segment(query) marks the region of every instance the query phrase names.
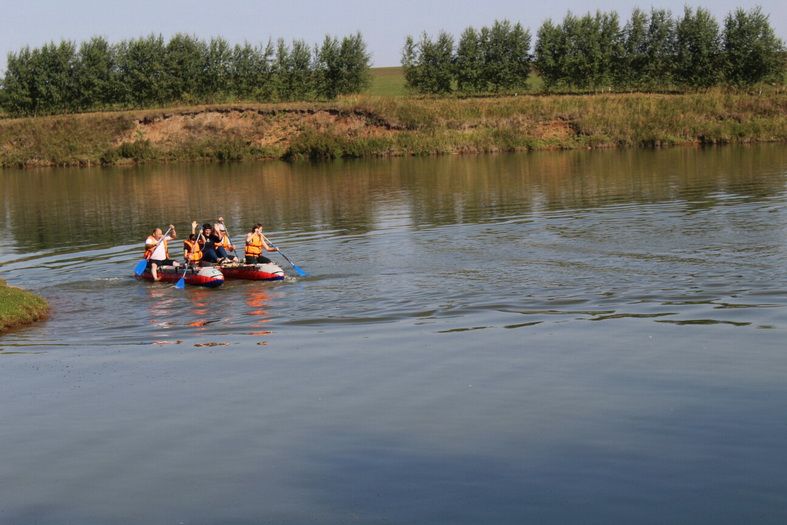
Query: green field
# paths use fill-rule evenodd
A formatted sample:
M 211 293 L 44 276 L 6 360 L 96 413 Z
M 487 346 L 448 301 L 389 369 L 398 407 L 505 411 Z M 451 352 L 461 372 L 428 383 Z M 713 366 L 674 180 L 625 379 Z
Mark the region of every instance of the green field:
M 388 96 L 399 97 L 408 95 L 402 67 L 382 67 L 371 69 L 372 81 L 370 87 L 365 90 L 362 94 L 374 96 Z M 531 72 L 527 84 L 527 91 L 531 93 L 537 93 L 543 91 L 543 81 L 539 75 Z
M 371 85 L 363 94 L 374 96 L 405 96 L 407 93 L 405 86 L 405 81 L 402 67 L 382 67 L 371 69 L 372 79 Z

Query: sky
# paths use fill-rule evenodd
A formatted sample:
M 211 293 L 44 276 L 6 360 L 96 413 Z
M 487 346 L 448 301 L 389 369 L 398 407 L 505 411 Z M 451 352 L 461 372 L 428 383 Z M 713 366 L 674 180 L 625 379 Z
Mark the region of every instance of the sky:
M 0 71 L 4 70 L 7 53 L 28 45 L 35 47 L 49 41 L 65 39 L 80 41 L 99 34 L 113 41 L 152 34 L 162 34 L 165 38 L 179 32 L 193 34 L 203 38 L 222 36 L 232 43 L 248 41 L 254 43 L 266 42 L 270 38 L 302 38 L 311 43 L 319 43 L 326 34 L 343 35 L 359 31 L 363 34 L 372 56 L 373 65 L 378 67 L 399 65 L 402 45 L 407 34 L 435 33 L 443 29 L 456 35 L 469 25 L 479 27 L 503 18 L 521 22 L 535 34 L 538 27 L 546 18 L 561 19 L 569 10 L 577 14 L 598 10 L 616 10 L 625 20 L 635 5 L 647 10 L 652 6 L 680 13 L 685 5 L 707 7 L 721 23 L 725 14 L 738 7 L 749 8 L 759 4 L 768 15 L 779 37 L 787 42 L 787 0 L 762 0 L 756 3 L 737 0 L 710 0 L 700 3 L 682 0 L 661 0 L 640 2 L 609 0 L 557 0 L 530 2 L 506 0 L 389 0 L 380 3 L 369 0 L 292 0 L 288 1 L 214 0 L 131 0 L 120 2 L 109 0 L 0 0 Z

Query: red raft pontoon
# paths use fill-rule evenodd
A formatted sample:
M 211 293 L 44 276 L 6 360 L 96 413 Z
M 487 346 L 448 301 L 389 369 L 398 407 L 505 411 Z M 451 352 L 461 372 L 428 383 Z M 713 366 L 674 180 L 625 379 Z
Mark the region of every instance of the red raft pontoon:
M 214 288 L 222 285 L 224 281 L 224 274 L 214 267 L 201 267 L 199 268 L 190 268 L 186 271 L 184 279 L 186 284 L 194 286 L 201 286 L 210 288 Z M 158 271 L 161 282 L 177 282 L 183 275 L 184 271 L 182 267 L 178 268 L 171 266 L 162 266 Z M 153 276 L 148 268 L 142 275 L 136 276 L 138 280 L 154 281 Z
M 240 263 L 227 263 L 220 266 L 215 267 L 219 269 L 226 279 L 240 279 L 249 280 L 272 281 L 282 280 L 286 277 L 281 267 L 273 263 L 248 264 Z

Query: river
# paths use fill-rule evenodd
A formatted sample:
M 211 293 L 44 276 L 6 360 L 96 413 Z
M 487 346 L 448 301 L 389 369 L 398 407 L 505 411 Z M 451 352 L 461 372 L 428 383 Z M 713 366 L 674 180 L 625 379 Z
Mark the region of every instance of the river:
M 293 164 L 279 163 L 1 171 L 0 224 L 6 233 L 0 248 L 0 277 L 45 296 L 53 306 L 51 320 L 0 337 L 0 524 L 209 523 L 787 523 L 787 147 L 770 145 L 724 148 L 571 152 Z M 220 215 L 237 241 L 254 221 L 310 276 L 277 283 L 230 282 L 215 290 L 136 282 L 131 273 L 149 229 L 174 222 L 182 238 L 192 218 L 204 223 Z

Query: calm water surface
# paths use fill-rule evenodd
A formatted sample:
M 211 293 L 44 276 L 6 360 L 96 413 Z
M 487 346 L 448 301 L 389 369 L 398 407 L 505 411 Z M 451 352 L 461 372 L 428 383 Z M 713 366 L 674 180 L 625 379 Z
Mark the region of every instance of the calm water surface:
M 695 150 L 547 153 L 525 155 L 307 164 L 184 165 L 111 170 L 2 171 L 0 201 L 0 278 L 46 295 L 54 310 L 50 321 L 0 337 L 0 523 L 293 523 L 786 523 L 787 514 L 787 147 L 776 146 Z M 278 283 L 230 282 L 218 290 L 176 290 L 171 285 L 139 283 L 130 276 L 148 229 L 173 221 L 184 234 L 191 219 L 207 221 L 221 214 L 237 239 L 250 222 L 262 221 L 272 239 L 312 276 Z

